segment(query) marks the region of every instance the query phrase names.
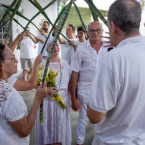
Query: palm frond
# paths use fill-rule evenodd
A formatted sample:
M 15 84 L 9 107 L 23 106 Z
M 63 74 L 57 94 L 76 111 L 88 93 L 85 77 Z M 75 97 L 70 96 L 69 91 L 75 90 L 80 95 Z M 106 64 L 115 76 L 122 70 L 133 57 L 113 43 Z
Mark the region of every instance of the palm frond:
M 49 33 L 49 34 L 46 39 L 42 49 L 41 52 L 42 53 L 44 49 L 49 38 L 51 34 L 53 29 L 55 28 L 57 27 L 55 27 L 60 18 L 64 11 L 66 7 L 65 6 L 59 14 L 52 27 Z
M 48 68 L 50 60 L 56 44 L 57 40 L 62 29 L 68 16 L 70 10 L 73 0 L 71 0 L 67 6 L 66 7 L 60 19 L 59 20 L 58 27 L 56 31 L 56 33 L 54 37 L 53 41 L 51 45 L 50 50 L 48 54 L 47 62 L 46 63 L 44 72 L 43 77 L 42 83 L 43 82 L 44 83 L 46 76 L 46 75 Z
M 52 4 L 57 0 L 54 0 L 51 2 L 43 8 L 36 14 L 30 19 L 26 26 L 24 30 L 25 32 L 25 30 L 34 18 L 36 18 L 40 13 L 44 13 L 44 10 L 48 8 L 50 5 L 51 7 L 51 3 Z M 40 10 L 40 5 L 38 4 L 36 0 L 35 1 L 35 3 Z
M 9 9 L 7 9 L 7 10 L 2 18 L 0 22 L 0 29 L 2 24 L 2 23 L 7 16 L 7 14 L 11 11 L 12 7 L 16 4 L 17 0 L 14 0 L 9 7 Z M 1 3 L 1 5 L 2 5 L 2 4 Z
M 96 13 L 94 11 L 90 6 L 89 4 L 89 8 L 92 14 L 92 16 L 94 20 L 94 21 L 98 21 L 98 17 Z M 93 0 L 91 0 L 91 1 L 92 1 Z
M 86 27 L 84 23 L 78 8 L 74 1 L 73 0 L 73 4 L 78 14 L 80 20 L 84 29 L 86 33 L 88 38 L 89 38 L 89 36 L 87 32 Z
M 30 20 L 18 11 L 17 10 L 16 14 L 24 19 L 28 21 L 30 21 Z M 2 6 L 8 9 L 10 7 L 3 4 L 1 4 Z M 35 26 L 38 31 L 39 29 L 32 21 L 31 24 Z M 14 9 L 11 9 L 12 12 L 14 12 Z
M 37 5 L 35 4 L 36 3 L 31 0 L 27 0 L 30 2 L 32 3 L 30 4 L 32 4 L 40 11 L 42 8 L 40 4 L 39 4 L 37 0 Z M 53 26 L 53 24 L 45 12 L 44 10 L 42 14 L 45 18 L 46 18 L 49 23 Z M 69 41 L 68 38 L 66 38 L 61 32 L 60 34 L 68 41 Z M 57 28 L 56 27 L 56 29 L 57 29 Z
M 11 25 L 13 18 L 16 12 L 20 6 L 22 1 L 23 0 L 18 0 L 18 2 L 17 2 L 13 13 L 12 13 L 9 25 L 8 29 L 7 33 L 8 31 L 7 36 L 8 37 Z
M 94 4 L 93 1 L 89 0 L 83 0 L 89 5 L 90 9 L 92 9 L 100 19 L 104 22 L 106 26 L 108 26 L 107 23 L 107 21 L 106 20 L 97 8 Z

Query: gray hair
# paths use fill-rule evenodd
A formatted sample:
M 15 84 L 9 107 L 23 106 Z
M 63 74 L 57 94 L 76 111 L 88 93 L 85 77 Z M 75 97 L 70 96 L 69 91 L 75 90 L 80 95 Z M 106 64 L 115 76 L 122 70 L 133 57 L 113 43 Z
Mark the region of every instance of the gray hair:
M 134 34 L 138 34 L 139 32 L 140 23 L 141 19 L 141 8 L 140 3 L 135 0 L 116 0 L 110 7 L 108 13 L 108 18 L 109 22 L 113 21 L 126 35 Z
M 102 29 L 103 29 L 102 23 L 98 21 L 92 21 L 94 22 L 90 22 L 87 27 L 87 29 L 90 27 L 92 23 L 97 22 L 99 23 Z

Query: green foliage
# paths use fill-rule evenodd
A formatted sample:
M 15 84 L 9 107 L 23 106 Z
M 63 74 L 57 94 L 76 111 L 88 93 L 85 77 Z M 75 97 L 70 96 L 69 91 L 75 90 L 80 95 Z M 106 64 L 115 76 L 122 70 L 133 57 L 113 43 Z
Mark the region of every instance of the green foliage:
M 58 27 L 56 31 L 56 34 L 55 35 L 52 43 L 51 46 L 48 56 L 47 61 L 46 63 L 44 72 L 43 77 L 43 83 L 44 83 L 46 75 L 50 60 L 56 44 L 57 40 L 62 29 L 68 16 L 69 12 L 70 9 L 72 4 L 73 0 L 71 0 L 67 6 L 66 7 L 62 15 L 59 20 Z
M 86 29 L 85 25 L 82 18 L 78 8 L 74 1 L 73 0 L 73 4 L 78 14 L 80 20 L 84 29 L 86 33 L 88 38 L 89 38 L 89 36 Z
M 12 7 L 16 4 L 17 0 L 14 0 L 10 6 L 9 5 L 9 9 L 7 9 L 7 10 L 2 18 L 0 22 L 0 29 L 2 24 L 2 23 L 7 16 L 10 11 L 11 11 Z M 1 3 L 1 5 L 2 5 L 2 4 Z
M 30 21 L 30 20 L 18 11 L 15 13 L 22 18 L 28 21 Z M 9 9 L 9 6 L 7 6 L 3 4 L 1 4 L 2 6 L 8 9 Z M 38 31 L 39 29 L 32 21 L 31 24 L 35 26 Z M 11 9 L 12 12 L 14 12 L 14 9 Z
M 94 4 L 92 0 L 83 0 L 89 5 L 90 9 L 92 9 L 96 14 L 106 25 L 106 27 L 107 25 L 108 27 L 107 22 L 106 20 L 97 8 Z

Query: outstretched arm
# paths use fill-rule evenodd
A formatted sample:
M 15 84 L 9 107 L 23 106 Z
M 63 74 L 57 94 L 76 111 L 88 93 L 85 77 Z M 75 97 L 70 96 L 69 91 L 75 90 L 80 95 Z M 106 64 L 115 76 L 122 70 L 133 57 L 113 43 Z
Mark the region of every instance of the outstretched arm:
M 14 41 L 13 41 L 9 47 L 13 52 L 16 47 L 19 41 L 22 41 L 23 39 L 24 34 L 23 33 L 19 33 L 21 34 L 18 34 Z
M 18 79 L 17 80 L 14 85 L 13 87 L 18 91 L 25 91 L 30 90 L 34 88 L 35 88 L 37 82 L 38 76 L 38 71 L 39 65 L 42 61 L 43 54 L 42 53 L 38 55 L 35 60 L 33 69 L 31 77 L 29 81 L 26 81 Z
M 60 44 L 66 44 L 65 40 L 62 40 L 59 35 L 58 39 Z

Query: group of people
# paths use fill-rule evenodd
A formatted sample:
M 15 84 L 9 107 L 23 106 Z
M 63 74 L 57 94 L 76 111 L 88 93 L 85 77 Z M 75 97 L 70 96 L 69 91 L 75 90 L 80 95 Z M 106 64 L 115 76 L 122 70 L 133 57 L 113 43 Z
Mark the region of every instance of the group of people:
M 42 83 L 37 89 L 31 111 L 27 115 L 27 108 L 21 96 L 17 91 L 33 89 L 36 85 L 38 74 L 38 67 L 46 64 L 47 57 L 44 52 L 38 55 L 35 60 L 30 80 L 28 81 L 16 79 L 9 85 L 9 78 L 15 73 L 17 73 L 17 64 L 18 62 L 12 52 L 19 41 L 23 40 L 23 34 L 19 34 L 12 44 L 8 48 L 5 44 L 0 44 L 0 128 L 0 144 L 7 145 L 11 144 L 14 145 L 29 145 L 29 136 L 35 121 L 35 145 L 71 145 L 72 139 L 71 134 L 70 111 L 70 105 L 74 111 L 79 111 L 79 115 L 77 121 L 76 131 L 77 141 L 77 145 L 83 145 L 85 142 L 85 136 L 86 120 L 88 116 L 91 123 L 95 124 L 94 130 L 95 134 L 92 145 L 141 145 L 145 144 L 145 123 L 143 114 L 145 107 L 144 101 L 145 91 L 145 69 L 144 65 L 145 57 L 145 37 L 140 35 L 139 31 L 141 18 L 141 5 L 135 0 L 116 0 L 110 7 L 108 13 L 108 25 L 111 45 L 115 48 L 109 52 L 110 48 L 106 47 L 105 41 L 102 39 L 103 29 L 100 22 L 95 21 L 88 24 L 88 40 L 84 40 L 85 32 L 80 27 L 78 30 L 79 40 L 76 40 L 72 34 L 75 32 L 73 25 L 68 25 L 66 31 L 67 36 L 70 41 L 65 41 L 59 37 L 50 61 L 49 68 L 58 73 L 56 77 L 56 87 L 46 87 L 46 81 L 42 87 Z M 59 58 L 60 44 L 68 45 L 69 50 L 68 60 L 62 59 Z M 54 100 L 50 97 L 57 93 L 60 95 L 67 108 L 63 111 L 56 100 Z M 40 124 L 40 108 L 39 108 L 41 100 L 43 100 L 43 125 Z M 46 55 L 49 52 L 53 39 L 49 39 L 45 49 Z M 47 22 L 44 22 L 43 37 L 47 38 L 46 27 L 49 26 Z M 35 42 L 38 41 L 43 43 L 44 38 L 33 38 Z M 84 32 L 79 35 L 80 31 Z

